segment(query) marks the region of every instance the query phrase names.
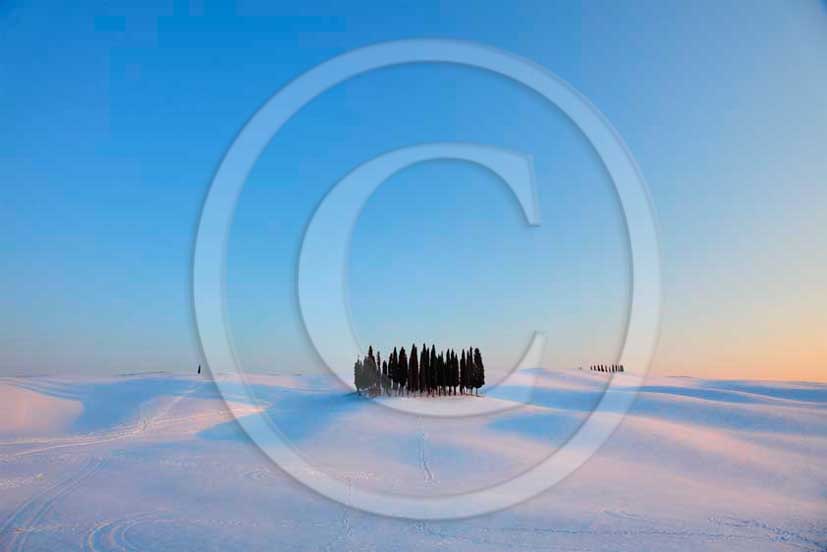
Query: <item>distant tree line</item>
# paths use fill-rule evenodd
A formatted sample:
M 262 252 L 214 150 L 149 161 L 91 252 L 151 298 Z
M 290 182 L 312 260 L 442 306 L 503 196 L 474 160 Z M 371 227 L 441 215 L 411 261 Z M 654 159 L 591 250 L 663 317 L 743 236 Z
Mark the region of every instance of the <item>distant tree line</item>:
M 603 372 L 611 373 L 618 372 L 624 372 L 624 368 L 622 364 L 613 364 L 609 365 L 600 364 L 596 365 L 593 365 L 588 368 L 592 371 Z
M 365 358 L 357 360 L 354 366 L 354 383 L 359 394 L 370 396 L 387 395 L 424 395 L 429 396 L 479 394 L 479 388 L 485 384 L 484 366 L 481 354 L 478 348 L 469 348 L 458 353 L 451 349 L 437 353 L 433 344 L 429 349 L 424 343 L 419 351 L 414 343 L 408 354 L 403 346 L 400 350 L 395 348 L 387 359 L 382 359 L 378 350 L 375 355 L 371 345 Z

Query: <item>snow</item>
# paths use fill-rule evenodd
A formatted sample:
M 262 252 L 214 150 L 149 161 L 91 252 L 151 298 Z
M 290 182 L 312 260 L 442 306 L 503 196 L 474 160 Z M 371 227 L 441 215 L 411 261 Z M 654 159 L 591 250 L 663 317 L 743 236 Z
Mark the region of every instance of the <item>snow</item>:
M 60 432 L 71 424 L 81 413 L 83 408 L 80 402 L 42 394 L 28 390 L 22 387 L 0 383 L 0 434 L 9 435 L 33 436 L 47 434 L 55 434 Z
M 582 468 L 536 498 L 496 513 L 459 520 L 428 522 L 381 517 L 346 507 L 310 491 L 273 465 L 239 428 L 209 377 L 148 374 L 105 378 L 2 378 L 0 387 L 0 550 L 501 550 L 505 548 L 569 550 L 827 550 L 827 386 L 821 384 L 699 380 L 690 378 L 649 378 L 617 432 Z M 564 445 L 596 406 L 611 375 L 574 371 L 532 373 L 532 404 L 489 415 L 458 418 L 432 418 L 393 411 L 393 401 L 415 401 L 410 398 L 363 399 L 320 377 L 250 375 L 246 380 L 257 400 L 250 404 L 239 393 L 231 407 L 246 417 L 265 413 L 311 466 L 358 489 L 427 497 L 467 492 L 502 482 L 531 468 Z M 506 401 L 525 394 L 518 377 L 486 396 L 430 399 L 448 401 Z M 242 384 L 220 375 L 229 386 Z

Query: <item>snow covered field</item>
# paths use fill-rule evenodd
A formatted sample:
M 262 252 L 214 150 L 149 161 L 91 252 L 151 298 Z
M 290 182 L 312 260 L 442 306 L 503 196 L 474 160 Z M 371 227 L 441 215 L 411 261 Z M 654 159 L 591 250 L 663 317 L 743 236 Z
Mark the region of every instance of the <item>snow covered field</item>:
M 0 378 L 0 550 L 475 550 L 728 550 L 827 550 L 827 386 L 820 384 L 712 381 L 683 378 L 650 378 L 618 431 L 581 469 L 537 498 L 497 513 L 457 521 L 421 522 L 382 517 L 347 508 L 310 491 L 273 466 L 237 426 L 209 377 L 150 374 L 107 378 Z M 266 412 L 311 465 L 355 487 L 419 496 L 459 493 L 490 485 L 521 473 L 555 451 L 577 429 L 599 399 L 609 375 L 574 371 L 540 373 L 532 405 L 483 417 L 440 419 L 402 414 L 350 394 L 321 377 L 253 376 L 249 381 L 259 401 L 235 405 L 245 413 Z M 507 400 L 516 389 L 504 388 L 487 397 L 437 400 Z

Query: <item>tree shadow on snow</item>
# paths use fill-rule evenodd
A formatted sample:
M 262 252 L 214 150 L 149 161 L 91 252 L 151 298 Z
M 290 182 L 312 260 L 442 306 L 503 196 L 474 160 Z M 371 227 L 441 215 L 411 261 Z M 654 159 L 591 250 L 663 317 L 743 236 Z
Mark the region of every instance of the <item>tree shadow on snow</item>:
M 291 442 L 301 442 L 332 426 L 341 425 L 343 431 L 353 430 L 346 426 L 346 415 L 359 410 L 367 405 L 366 399 L 353 393 L 341 391 L 303 391 L 255 385 L 251 391 L 258 397 L 266 396 L 271 405 L 263 413 L 283 436 Z M 198 436 L 206 440 L 235 441 L 247 441 L 251 440 L 237 420 L 231 420 L 200 432 Z

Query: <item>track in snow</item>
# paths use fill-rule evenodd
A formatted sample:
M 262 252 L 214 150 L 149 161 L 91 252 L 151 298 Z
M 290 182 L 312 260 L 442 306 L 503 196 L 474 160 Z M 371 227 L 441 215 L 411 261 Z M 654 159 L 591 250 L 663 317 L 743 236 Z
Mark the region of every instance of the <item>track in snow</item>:
M 40 494 L 23 503 L 4 523 L 0 529 L 0 550 L 9 552 L 20 550 L 25 550 L 27 541 L 31 532 L 49 512 L 57 502 L 81 485 L 86 480 L 98 472 L 105 462 L 101 459 L 93 458 L 88 460 L 78 472 L 54 485 Z

